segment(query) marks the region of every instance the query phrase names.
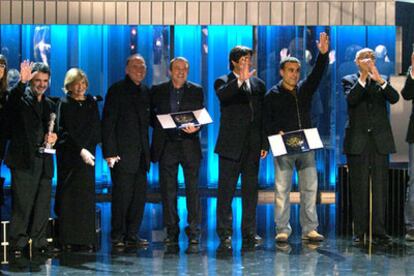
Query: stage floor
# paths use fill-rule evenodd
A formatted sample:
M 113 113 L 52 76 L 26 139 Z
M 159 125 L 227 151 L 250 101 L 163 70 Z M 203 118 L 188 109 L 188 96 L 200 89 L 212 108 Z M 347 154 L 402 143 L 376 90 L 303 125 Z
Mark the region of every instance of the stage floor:
M 288 244 L 279 246 L 274 241 L 273 204 L 260 204 L 257 211 L 258 233 L 263 239 L 263 243 L 256 247 L 247 247 L 242 245 L 240 232 L 241 204 L 240 198 L 236 198 L 233 203 L 235 232 L 234 230 L 232 249 L 228 250 L 219 247 L 219 241 L 215 231 L 216 198 L 202 198 L 202 206 L 203 212 L 201 245 L 188 247 L 187 238 L 182 231 L 178 247 L 167 247 L 162 243 L 163 237 L 161 204 L 157 203 L 147 204 L 140 233 L 142 237 L 149 239 L 152 243 L 146 248 L 128 248 L 124 250 L 113 250 L 109 242 L 110 224 L 110 203 L 98 203 L 102 216 L 102 227 L 101 248 L 95 253 L 61 253 L 46 257 L 35 255 L 14 260 L 3 257 L 1 272 L 5 274 L 12 272 L 37 272 L 42 275 L 78 275 L 99 274 L 110 275 L 115 274 L 142 275 L 237 275 L 241 274 L 252 275 L 328 275 L 371 274 L 414 275 L 414 243 L 408 243 L 399 237 L 394 237 L 392 243 L 387 245 L 370 244 L 358 247 L 353 245 L 350 237 L 340 237 L 335 234 L 335 204 L 318 205 L 318 212 L 321 224 L 319 230 L 326 236 L 326 241 L 319 244 L 309 243 L 300 241 L 299 212 L 298 205 L 293 205 L 291 212 L 293 233 Z M 180 197 L 178 201 L 182 229 L 186 226 L 185 198 Z

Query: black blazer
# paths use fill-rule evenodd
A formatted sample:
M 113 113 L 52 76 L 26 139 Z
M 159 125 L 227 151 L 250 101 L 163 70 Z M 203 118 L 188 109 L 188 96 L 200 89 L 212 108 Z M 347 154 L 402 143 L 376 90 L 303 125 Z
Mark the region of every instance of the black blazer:
M 42 104 L 43 113 L 39 114 L 34 107 L 34 104 L 37 99 L 32 93 L 29 87 L 21 82 L 12 89 L 6 105 L 6 116 L 7 118 L 5 126 L 6 135 L 9 139 L 9 143 L 5 159 L 6 165 L 11 169 L 31 169 L 33 164 L 35 155 L 38 154 L 39 146 L 36 135 L 36 127 L 43 123 L 43 133 L 47 133 L 48 129 L 48 124 L 50 120 L 50 114 L 55 111 L 55 103 L 49 98 L 43 95 Z M 52 178 L 54 169 L 53 164 L 53 156 L 49 154 L 44 154 L 44 172 L 46 177 Z
M 102 145 L 104 158 L 118 156 L 122 159 L 114 166 L 118 166 L 123 170 L 130 173 L 136 173 L 140 167 L 141 161 L 141 154 L 144 158 L 144 166 L 148 171 L 150 167 L 150 160 L 148 130 L 150 118 L 150 103 L 149 90 L 142 82 L 139 87 L 133 83 L 127 75 L 125 79 L 113 84 L 109 89 L 105 98 L 105 102 L 103 110 L 102 127 Z
M 154 162 L 158 162 L 163 152 L 166 141 L 169 139 L 169 135 L 173 135 L 178 130 L 163 130 L 156 116 L 160 114 L 166 114 L 171 113 L 170 100 L 170 89 L 172 89 L 172 81 L 167 81 L 151 87 L 151 103 L 153 131 L 151 147 L 151 160 Z M 188 81 L 184 84 L 184 88 L 179 111 L 191 111 L 204 108 L 203 100 L 204 100 L 203 90 L 200 85 Z M 199 156 L 201 159 L 201 147 L 199 137 L 199 131 L 191 134 L 188 134 L 182 131 L 179 136 L 186 141 L 192 140 L 193 142 L 197 144 L 197 151 L 192 153 Z M 183 150 L 188 150 L 185 146 Z
M 250 137 L 253 148 L 260 156 L 260 150 L 268 150 L 269 146 L 263 128 L 263 101 L 266 90 L 264 82 L 260 79 L 254 76 L 250 78 L 250 86 L 251 93 L 246 92 L 241 88 L 238 87 L 236 76 L 232 73 L 222 76 L 215 81 L 214 87 L 220 102 L 221 117 L 220 118 L 220 127 L 215 149 L 215 153 L 219 154 L 220 156 L 234 160 L 239 160 L 241 156 L 247 134 L 251 131 L 258 134 Z M 253 124 L 251 121 L 251 105 L 253 108 Z
M 406 141 L 409 143 L 414 143 L 414 81 L 411 77 L 409 72 L 404 86 L 401 92 L 402 96 L 405 100 L 411 100 L 412 102 L 412 112 L 410 118 L 406 137 Z
M 388 154 L 396 151 L 391 127 L 387 111 L 387 102 L 394 104 L 399 100 L 399 93 L 388 83 L 383 91 L 379 84 L 374 81 L 366 84 L 365 88 L 360 85 L 358 81 L 359 76 L 355 74 L 343 77 L 342 82 L 347 101 L 348 109 L 348 122 L 345 130 L 344 149 L 344 154 L 361 154 L 363 151 L 369 139 L 369 135 L 373 136 L 377 150 L 381 154 Z M 373 105 L 369 111 L 368 106 L 369 104 Z M 383 76 L 384 80 L 387 77 Z

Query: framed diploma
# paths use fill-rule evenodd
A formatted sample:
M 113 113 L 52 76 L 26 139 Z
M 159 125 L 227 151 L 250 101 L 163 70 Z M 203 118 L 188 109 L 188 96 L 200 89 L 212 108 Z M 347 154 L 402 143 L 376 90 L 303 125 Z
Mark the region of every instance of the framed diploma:
M 184 128 L 190 125 L 197 126 L 208 124 L 213 122 L 211 117 L 205 108 L 193 111 L 186 111 L 167 114 L 157 115 L 157 118 L 161 125 L 163 129 Z
M 269 136 L 268 139 L 272 150 L 273 156 L 280 156 L 288 154 L 295 154 L 305 152 L 316 149 L 323 148 L 323 144 L 321 140 L 317 128 L 312 128 L 310 129 L 305 129 L 289 132 L 287 132 L 282 135 L 281 134 Z

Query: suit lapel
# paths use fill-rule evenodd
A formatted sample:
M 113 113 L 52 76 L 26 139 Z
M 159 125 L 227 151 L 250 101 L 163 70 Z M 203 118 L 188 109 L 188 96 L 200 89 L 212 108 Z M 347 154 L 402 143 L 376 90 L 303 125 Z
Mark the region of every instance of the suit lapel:
M 252 78 L 249 79 L 250 85 L 250 93 L 248 94 L 253 95 L 254 95 L 256 91 L 256 83 L 254 79 Z
M 165 113 L 171 113 L 171 105 L 170 103 L 171 99 L 170 94 L 170 90 L 173 89 L 173 85 L 171 79 L 168 83 L 167 81 L 165 88 L 162 89 L 161 93 L 165 93 L 162 98 L 164 98 L 166 99 L 165 102 L 163 102 L 165 105 Z
M 36 109 L 34 105 L 37 100 L 34 96 L 30 89 L 27 89 L 24 94 L 24 98 L 26 103 L 31 107 L 33 111 L 36 115 L 37 117 L 41 119 L 41 114 L 40 114 L 38 109 Z
M 236 77 L 233 72 L 231 72 L 227 75 L 228 79 L 227 82 L 229 82 L 235 79 L 236 79 Z

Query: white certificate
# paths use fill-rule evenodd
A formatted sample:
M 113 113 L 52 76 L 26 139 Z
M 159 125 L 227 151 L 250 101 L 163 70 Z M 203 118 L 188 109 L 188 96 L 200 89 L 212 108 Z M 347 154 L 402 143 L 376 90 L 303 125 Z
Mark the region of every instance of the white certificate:
M 270 136 L 268 138 L 271 148 L 273 156 L 279 156 L 289 154 L 293 154 L 305 152 L 316 149 L 323 148 L 323 144 L 318 132 L 317 128 L 313 128 L 309 129 L 306 129 L 284 133 L 283 135 L 279 134 Z

